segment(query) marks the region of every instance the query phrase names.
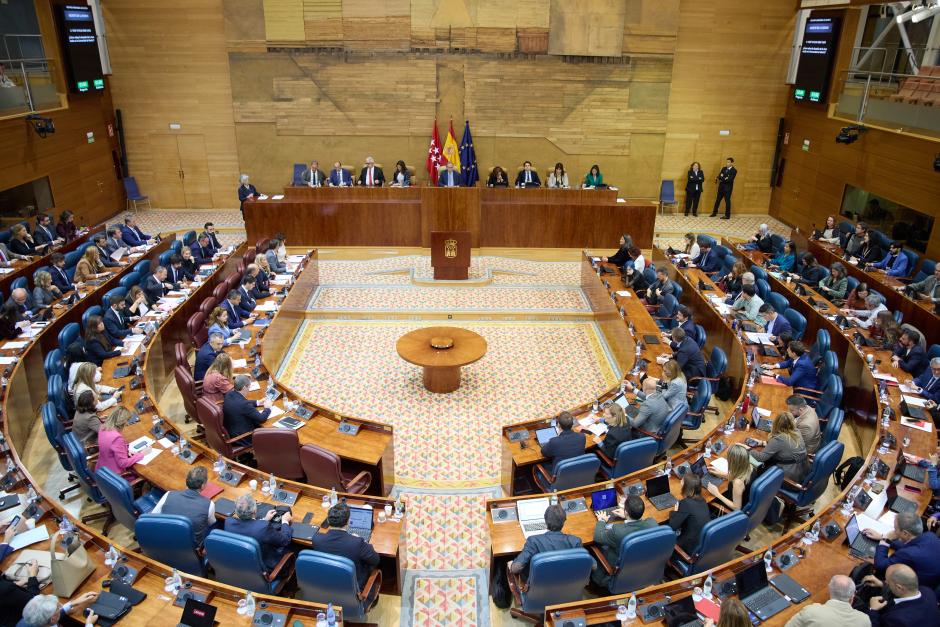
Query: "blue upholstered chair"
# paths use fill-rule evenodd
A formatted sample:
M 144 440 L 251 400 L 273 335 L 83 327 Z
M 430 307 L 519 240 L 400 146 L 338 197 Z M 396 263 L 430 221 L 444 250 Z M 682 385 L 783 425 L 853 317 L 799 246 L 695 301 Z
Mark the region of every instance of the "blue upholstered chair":
M 141 276 L 139 272 L 132 271 L 121 278 L 119 282 L 120 286 L 126 290 L 130 290 L 134 286 L 139 284 L 141 280 Z
M 657 441 L 657 445 L 656 458 L 664 455 L 678 440 L 681 434 L 682 422 L 686 415 L 689 409 L 689 405 L 684 402 L 677 404 L 670 413 L 657 432 L 647 432 L 637 428 L 637 431 L 647 437 L 651 437 Z
M 705 344 L 707 340 L 707 334 L 703 326 L 695 323 L 695 338 L 694 338 L 700 349 L 704 349 Z
M 666 294 L 662 299 L 658 308 L 652 317 L 661 330 L 669 330 L 676 326 L 675 314 L 678 304 L 678 302 L 673 294 Z
M 776 466 L 769 468 L 753 481 L 750 488 L 748 501 L 744 505 L 741 510 L 748 518 L 747 535 L 763 522 L 777 493 L 783 484 L 784 476 L 783 470 Z
M 304 163 L 294 163 L 293 165 L 292 180 L 291 185 L 296 187 L 297 186 L 303 186 L 304 184 L 302 177 L 308 166 Z
M 47 400 L 53 404 L 59 419 L 66 428 L 70 427 L 73 420 L 73 412 L 66 395 L 65 382 L 65 378 L 61 375 L 55 374 L 47 379 Z
M 814 364 L 818 364 L 824 354 L 830 350 L 831 342 L 830 336 L 827 330 L 823 329 L 818 329 L 816 336 L 816 342 L 811 346 L 809 354 L 811 359 Z
M 936 261 L 925 258 L 918 272 L 913 276 L 912 282 L 920 282 L 933 274 L 937 263 Z
M 823 354 L 823 358 L 819 366 L 819 381 L 827 381 L 830 375 L 839 374 L 839 361 L 836 353 L 830 350 Z
M 767 301 L 774 309 L 778 314 L 782 315 L 789 307 L 787 299 L 782 295 L 775 292 L 768 293 Z
M 63 359 L 64 355 L 63 351 L 58 348 L 55 348 L 46 354 L 44 361 L 44 372 L 47 379 L 56 374 L 64 377 L 65 373 Z
M 929 348 L 927 352 L 928 359 L 932 359 L 936 357 L 940 357 L 940 344 L 932 344 Z
M 761 299 L 761 300 L 766 301 L 771 291 L 769 284 L 765 279 L 757 278 L 755 281 L 755 287 L 757 294 Z
M 333 603 L 342 607 L 344 620 L 364 620 L 368 611 L 377 603 L 382 580 L 381 570 L 377 569 L 372 572 L 363 589 L 359 589 L 355 565 L 349 558 L 311 550 L 303 550 L 298 555 L 296 561 L 296 573 L 299 596 L 303 600 L 325 604 Z
M 600 449 L 596 452 L 603 462 L 600 467 L 601 472 L 609 478 L 618 478 L 652 465 L 658 451 L 658 441 L 650 437 L 643 437 L 620 443 L 617 448 L 614 459 L 607 458 Z
M 150 512 L 165 492 L 154 489 L 135 500 L 131 485 L 125 478 L 106 467 L 101 467 L 96 470 L 94 474 L 98 488 L 108 501 L 113 515 L 116 520 L 133 533 L 137 518 L 142 514 Z
M 206 577 L 208 562 L 200 553 L 191 521 L 182 515 L 144 513 L 138 517 L 134 526 L 134 533 L 141 549 L 148 557 L 190 575 Z
M 66 453 L 62 440 L 66 433 L 66 429 L 57 416 L 54 406 L 51 402 L 46 402 L 41 407 L 41 418 L 47 439 L 59 458 L 60 464 L 68 474 L 68 481 L 75 481 L 75 473 Z M 82 487 L 76 483 L 59 490 L 59 500 L 64 500 L 67 494 Z
M 778 234 L 771 234 L 772 249 L 774 253 L 779 253 L 783 252 L 784 246 L 786 241 L 784 237 Z
M 17 289 L 22 289 L 29 290 L 29 287 L 27 279 L 25 276 L 20 276 L 13 280 L 11 284 L 11 291 Z
M 830 411 L 828 418 L 825 422 L 825 426 L 822 439 L 820 443 L 820 449 L 831 442 L 837 442 L 844 422 L 845 413 L 843 409 L 836 407 Z
M 60 438 L 70 465 L 73 470 L 75 477 L 89 499 L 93 502 L 106 508 L 105 512 L 82 516 L 82 522 L 87 523 L 95 520 L 104 519 L 103 534 L 107 535 L 110 528 L 115 520 L 108 501 L 99 489 L 95 478 L 88 466 L 85 449 L 73 433 L 67 432 Z
M 766 282 L 768 279 L 768 275 L 765 269 L 758 265 L 752 264 L 749 269 L 754 275 L 755 279 L 761 279 Z
M 66 268 L 74 268 L 78 262 L 81 258 L 83 253 L 76 250 L 65 254 L 64 259 L 65 264 Z
M 137 263 L 134 267 L 133 271 L 138 273 L 142 278 L 147 276 L 151 271 L 151 264 L 149 259 L 143 259 Z
M 86 327 L 89 317 L 93 315 L 102 316 L 103 314 L 102 307 L 98 305 L 94 305 L 87 308 L 85 312 L 84 311 L 81 318 L 82 324 L 82 328 Z
M 792 328 L 792 335 L 794 340 L 801 340 L 805 331 L 807 324 L 806 318 L 801 313 L 794 309 L 789 308 L 782 314 L 790 323 Z
M 615 565 L 609 564 L 600 549 L 594 544 L 590 549 L 599 562 L 601 568 L 604 568 L 611 577 L 607 588 L 611 594 L 621 594 L 634 591 L 661 582 L 664 577 L 665 566 L 673 552 L 676 539 L 674 531 L 666 524 L 632 533 L 622 539 L 619 549 L 618 560 Z
M 197 242 L 198 236 L 195 230 L 190 230 L 183 235 L 182 240 L 182 245 L 189 247 L 194 246 Z
M 600 466 L 600 459 L 591 452 L 586 454 L 560 461 L 553 476 L 542 464 L 537 464 L 533 470 L 535 482 L 543 492 L 555 492 L 583 486 L 593 483 Z
M 699 382 L 694 391 L 685 416 L 682 420 L 682 430 L 698 430 L 702 425 L 704 413 L 712 396 L 712 385 L 708 379 Z
M 115 287 L 104 294 L 102 301 L 102 305 L 106 307 L 110 306 L 110 301 L 111 297 L 116 295 L 121 297 L 123 299 L 126 295 L 128 290 L 123 287 Z
M 686 554 L 677 544 L 675 548 L 676 556 L 671 559 L 670 564 L 683 578 L 708 571 L 729 560 L 736 547 L 742 542 L 747 534 L 749 519 L 742 511 L 736 511 L 712 520 L 705 524 L 702 530 L 698 544 L 691 554 Z
M 706 363 L 706 368 L 705 377 L 693 377 L 688 382 L 689 387 L 697 386 L 702 381 L 707 381 L 711 383 L 712 390 L 716 389 L 720 379 L 727 370 L 727 356 L 723 349 L 717 346 L 714 346 Z M 714 406 L 706 406 L 706 410 L 718 414 L 719 410 Z
M 291 570 L 288 565 L 294 554 L 288 551 L 272 571 L 268 572 L 263 562 L 259 543 L 253 538 L 216 529 L 210 532 L 204 543 L 209 563 L 215 572 L 217 580 L 226 584 L 264 594 L 276 594 L 283 586 L 289 578 Z
M 666 205 L 671 205 L 678 210 L 678 202 L 675 195 L 675 182 L 672 180 L 662 180 L 659 198 L 660 208 L 660 213 L 664 214 Z
M 833 374 L 824 380 L 820 380 L 822 387 L 821 391 L 817 391 L 802 387 L 794 388 L 794 393 L 804 397 L 810 404 L 814 405 L 818 415 L 828 415 L 831 410 L 836 407 L 841 407 L 843 397 L 844 389 L 842 378 L 837 374 Z
M 132 206 L 134 211 L 136 211 L 138 202 L 142 203 L 146 202 L 148 208 L 152 208 L 149 197 L 141 193 L 135 178 L 134 176 L 123 177 L 123 183 L 126 195 L 126 209 Z
M 585 548 L 578 548 L 544 552 L 535 555 L 530 562 L 527 585 L 523 586 L 516 576 L 510 574 L 510 586 L 518 608 L 511 608 L 510 612 L 513 617 L 541 622 L 546 606 L 577 601 L 581 600 L 595 561 Z
M 814 456 L 810 469 L 800 484 L 786 478 L 779 494 L 785 502 L 785 516 L 789 522 L 799 515 L 800 511 L 811 507 L 816 500 L 823 494 L 827 487 L 830 478 L 841 461 L 845 447 L 841 442 L 835 441 L 821 447 Z
M 69 322 L 59 331 L 58 340 L 59 347 L 64 353 L 72 343 L 79 337 L 81 328 L 79 324 L 75 322 Z

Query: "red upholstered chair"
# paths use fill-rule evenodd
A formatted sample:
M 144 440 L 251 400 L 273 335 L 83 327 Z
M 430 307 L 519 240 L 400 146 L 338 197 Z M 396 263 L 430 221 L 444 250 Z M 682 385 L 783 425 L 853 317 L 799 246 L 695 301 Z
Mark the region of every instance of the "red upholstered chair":
M 363 493 L 370 487 L 372 478 L 369 472 L 363 471 L 354 476 L 350 473 L 342 473 L 340 458 L 332 452 L 311 444 L 307 444 L 300 448 L 300 459 L 308 484 L 328 489 L 335 487 L 338 491 L 355 494 Z
M 264 238 L 256 242 L 256 250 L 262 253 L 266 253 L 268 249 L 270 240 L 269 238 Z
M 190 365 L 188 359 L 188 347 L 182 342 L 178 342 L 174 345 L 176 364 L 178 366 L 182 366 L 189 369 Z
M 231 274 L 225 279 L 225 283 L 227 287 L 227 292 L 238 288 L 241 282 L 242 272 L 238 271 Z
M 229 289 L 227 284 L 225 281 L 221 281 L 213 290 L 213 298 L 218 302 L 224 299 Z
M 186 366 L 179 365 L 174 368 L 174 376 L 183 400 L 184 408 L 187 416 L 186 421 L 188 422 L 192 419 L 196 420 L 202 425 L 195 402 L 201 395 L 201 385 L 197 385 L 193 377 L 191 369 Z
M 226 458 L 234 459 L 251 451 L 251 446 L 242 443 L 246 438 L 250 438 L 253 433 L 250 432 L 231 438 L 224 426 L 222 406 L 215 403 L 205 398 L 198 398 L 195 403 L 200 422 L 205 429 L 207 444 Z
M 258 469 L 266 473 L 273 473 L 278 477 L 296 481 L 303 481 L 305 476 L 299 455 L 300 445 L 297 432 L 289 429 L 284 429 L 276 428 L 259 428 L 254 431 L 252 440 L 255 457 Z
M 202 346 L 207 341 L 208 335 L 208 330 L 205 323 L 206 317 L 205 313 L 200 311 L 193 314 L 187 322 L 187 331 L 193 346 L 197 348 Z
M 249 247 L 246 251 L 243 256 L 243 261 L 244 265 L 246 265 L 254 263 L 256 255 L 256 247 Z
M 200 305 L 199 310 L 206 318 L 219 303 L 221 301 L 213 296 L 210 296 L 203 300 Z

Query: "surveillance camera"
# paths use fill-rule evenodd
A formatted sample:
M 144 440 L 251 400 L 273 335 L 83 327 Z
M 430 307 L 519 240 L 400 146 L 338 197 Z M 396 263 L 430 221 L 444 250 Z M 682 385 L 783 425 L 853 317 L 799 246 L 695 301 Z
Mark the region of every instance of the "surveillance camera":
M 31 123 L 35 131 L 40 138 L 44 138 L 49 134 L 55 132 L 54 121 L 50 118 L 46 118 L 33 113 L 25 117 L 27 122 Z
M 852 126 L 843 127 L 835 139 L 836 143 L 840 143 L 848 145 L 858 140 L 860 133 L 867 131 L 867 128 L 862 125 L 850 125 Z

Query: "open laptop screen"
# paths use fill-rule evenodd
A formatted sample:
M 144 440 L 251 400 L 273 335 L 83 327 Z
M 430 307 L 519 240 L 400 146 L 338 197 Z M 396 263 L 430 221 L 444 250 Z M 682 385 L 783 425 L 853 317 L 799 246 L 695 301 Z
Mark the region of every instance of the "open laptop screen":
M 669 477 L 665 475 L 659 475 L 661 476 L 654 477 L 646 481 L 646 491 L 648 497 L 653 497 L 668 493 L 670 492 L 669 485 Z
M 617 506 L 616 505 L 616 492 L 614 488 L 610 488 L 593 492 L 591 496 L 592 510 L 597 511 Z
M 752 594 L 761 590 L 768 586 L 766 568 L 763 561 L 757 561 L 751 566 L 735 575 L 737 592 L 740 598 L 744 599 Z
M 350 513 L 349 526 L 358 529 L 371 529 L 373 521 L 373 512 L 371 508 L 367 508 L 354 506 L 349 506 Z

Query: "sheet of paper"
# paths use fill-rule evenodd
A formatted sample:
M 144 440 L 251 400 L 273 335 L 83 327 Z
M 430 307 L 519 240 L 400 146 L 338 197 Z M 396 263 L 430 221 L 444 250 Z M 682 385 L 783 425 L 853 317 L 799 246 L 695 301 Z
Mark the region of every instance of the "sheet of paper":
M 772 415 L 772 414 L 771 410 L 766 409 L 758 407 L 757 410 L 758 414 L 764 417 L 768 417 Z
M 718 457 L 710 460 L 709 465 L 717 472 L 721 474 L 727 474 L 728 470 L 728 462 L 726 458 L 722 457 Z
M 172 448 L 175 444 L 168 438 L 164 437 L 156 442 L 165 449 Z
M 14 357 L 0 356 L 0 365 L 10 365 L 16 363 L 17 359 L 18 358 Z
M 285 414 L 284 410 L 283 410 L 279 407 L 275 405 L 271 407 L 271 414 L 270 412 L 269 418 L 275 418 L 284 414 Z
M 26 347 L 30 342 L 18 341 L 11 341 L 6 343 L 2 346 L 2 350 L 17 350 Z
M 890 529 L 894 529 L 895 521 L 897 513 L 891 510 L 888 510 L 878 518 L 879 522 L 885 525 Z
M 774 344 L 770 339 L 770 334 L 766 333 L 752 332 L 745 332 L 746 337 L 753 342 L 759 343 L 760 344 L 772 346 Z
M 587 428 L 589 432 L 596 436 L 600 436 L 605 434 L 608 430 L 608 426 L 604 423 L 599 422 L 592 425 Z
M 887 502 L 887 490 L 882 490 L 880 494 L 875 494 L 869 490 L 867 493 L 872 499 L 872 500 L 868 507 L 865 509 L 864 514 L 876 520 L 883 510 Z
M 152 437 L 146 436 L 141 436 L 128 444 L 129 450 L 132 454 L 139 451 L 147 446 L 153 446 L 155 442 Z
M 8 268 L 0 268 L 0 274 L 7 274 L 16 271 L 16 268 L 12 268 L 6 267 Z
M 897 383 L 898 379 L 892 375 L 885 373 L 880 372 L 876 373 L 873 373 L 873 378 L 892 382 Z
M 924 399 L 917 397 L 902 395 L 903 400 L 909 405 L 921 406 L 925 406 L 927 401 Z
M 616 291 L 617 296 L 621 297 L 625 297 L 627 298 L 631 297 L 631 293 L 626 290 Z
M 899 388 L 903 394 L 919 394 L 918 390 L 915 386 L 904 384 L 900 384 Z
M 40 525 L 33 529 L 19 533 L 10 541 L 10 546 L 14 551 L 36 543 L 44 541 L 49 539 L 49 535 L 48 530 L 45 525 Z
M 129 342 L 125 344 L 121 354 L 124 356 L 131 356 L 135 354 L 140 348 L 142 344 L 141 342 Z
M 154 446 L 151 451 L 151 452 L 137 463 L 141 465 L 147 465 L 157 456 L 165 450 Z
M 924 431 L 930 433 L 933 429 L 932 423 L 924 420 L 918 420 L 908 417 L 902 416 L 900 420 L 901 425 Z
M 264 312 L 277 311 L 277 304 L 274 300 L 270 300 L 258 304 L 255 310 Z
M 300 263 L 304 260 L 306 256 L 304 255 L 290 255 L 287 257 L 287 261 L 294 263 Z
M 247 368 L 247 359 L 232 359 L 232 365 L 233 369 L 238 369 Z
M 272 200 L 282 200 L 284 197 L 284 195 L 282 194 L 276 194 L 271 197 Z
M 857 516 L 857 520 L 860 532 L 868 529 L 872 529 L 884 535 L 892 531 L 894 527 L 889 527 L 883 523 L 860 512 Z
M 261 388 L 260 384 L 256 381 L 252 381 L 249 385 L 248 391 L 254 391 L 262 389 Z

